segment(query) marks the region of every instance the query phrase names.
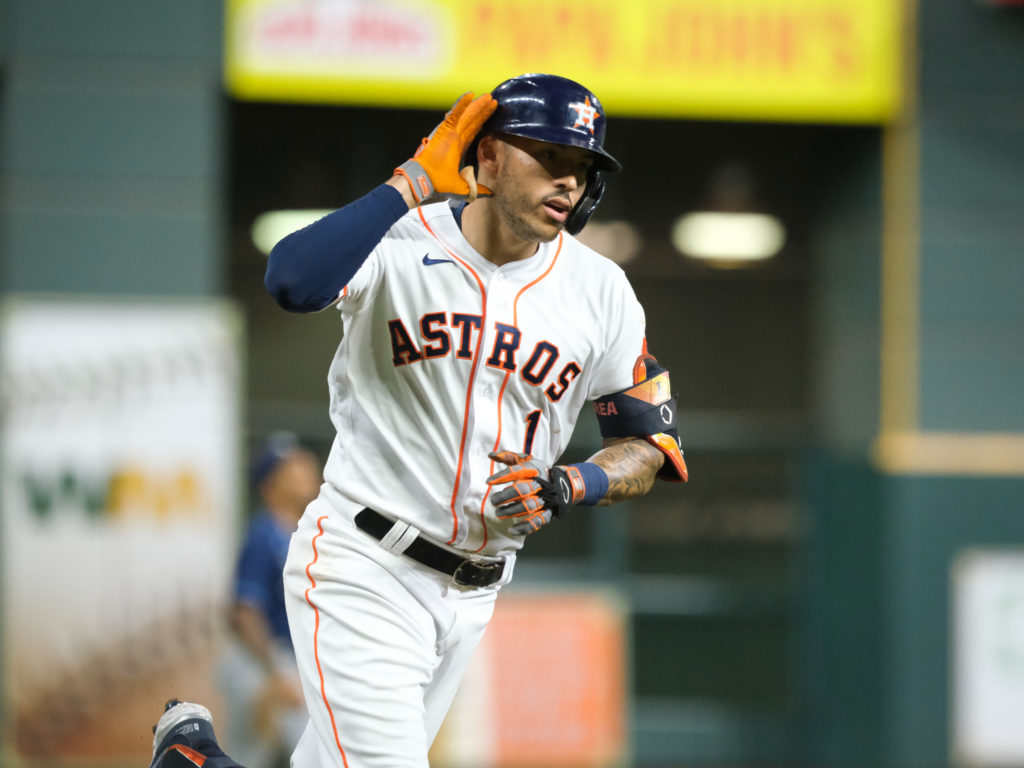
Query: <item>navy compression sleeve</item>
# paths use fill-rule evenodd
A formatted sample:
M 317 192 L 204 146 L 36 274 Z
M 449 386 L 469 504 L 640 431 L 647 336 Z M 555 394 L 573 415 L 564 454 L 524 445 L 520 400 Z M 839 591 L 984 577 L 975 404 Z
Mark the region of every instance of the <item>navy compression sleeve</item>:
M 363 197 L 282 239 L 272 250 L 269 256 L 264 285 L 282 308 L 293 312 L 311 312 L 325 308 L 337 299 L 339 294 L 393 224 L 409 210 L 401 194 L 391 186 L 382 184 Z

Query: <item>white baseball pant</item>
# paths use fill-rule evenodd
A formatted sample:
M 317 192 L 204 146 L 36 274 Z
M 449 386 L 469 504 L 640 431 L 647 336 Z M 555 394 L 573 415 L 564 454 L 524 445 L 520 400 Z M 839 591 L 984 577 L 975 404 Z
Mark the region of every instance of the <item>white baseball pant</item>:
M 351 522 L 360 507 L 326 486 L 318 499 L 309 505 L 292 539 L 284 573 L 288 617 L 310 720 L 292 757 L 292 768 L 428 768 L 427 752 L 448 710 L 462 676 L 492 614 L 499 585 L 476 589 L 454 587 L 450 577 L 386 549 Z

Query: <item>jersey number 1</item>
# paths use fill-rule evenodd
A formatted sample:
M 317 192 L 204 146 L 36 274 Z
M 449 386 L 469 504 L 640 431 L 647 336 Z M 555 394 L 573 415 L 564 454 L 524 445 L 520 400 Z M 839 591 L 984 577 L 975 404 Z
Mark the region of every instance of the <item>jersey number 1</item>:
M 527 424 L 526 434 L 524 443 L 523 452 L 528 455 L 532 454 L 532 448 L 536 433 L 537 428 L 543 411 L 539 409 L 531 412 L 524 418 Z

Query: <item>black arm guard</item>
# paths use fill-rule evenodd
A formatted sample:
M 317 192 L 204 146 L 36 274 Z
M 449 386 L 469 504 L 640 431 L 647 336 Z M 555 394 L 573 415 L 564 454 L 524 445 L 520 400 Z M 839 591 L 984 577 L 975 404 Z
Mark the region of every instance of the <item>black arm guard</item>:
M 600 398 L 594 403 L 602 438 L 642 437 L 664 453 L 667 459 L 657 476 L 661 479 L 678 482 L 688 480 L 688 474 L 679 442 L 676 420 L 676 400 L 671 394 L 668 371 L 660 366 L 652 355 L 644 354 L 638 359 L 634 369 L 634 385 L 624 390 Z

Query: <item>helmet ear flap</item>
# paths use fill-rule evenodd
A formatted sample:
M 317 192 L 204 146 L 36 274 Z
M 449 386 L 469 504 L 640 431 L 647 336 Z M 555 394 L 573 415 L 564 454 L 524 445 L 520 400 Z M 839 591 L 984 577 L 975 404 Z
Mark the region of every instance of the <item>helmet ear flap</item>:
M 601 173 L 595 170 L 588 179 L 585 191 L 583 195 L 574 207 L 566 221 L 565 230 L 572 235 L 578 234 L 584 227 L 596 209 L 605 191 L 605 183 Z

